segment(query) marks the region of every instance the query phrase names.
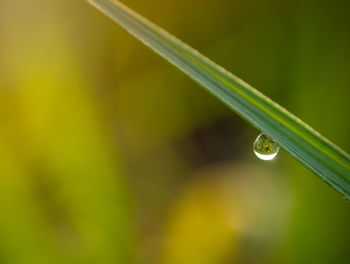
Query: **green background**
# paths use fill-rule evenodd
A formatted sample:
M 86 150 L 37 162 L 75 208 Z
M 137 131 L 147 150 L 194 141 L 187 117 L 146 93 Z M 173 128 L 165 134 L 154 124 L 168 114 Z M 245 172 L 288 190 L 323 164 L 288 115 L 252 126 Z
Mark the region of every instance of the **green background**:
M 262 162 L 253 155 L 252 145 L 259 132 L 231 112 L 184 75 L 129 35 L 83 0 L 30 0 L 1 0 L 0 5 L 0 263 L 137 263 L 183 264 L 275 263 L 348 263 L 350 236 L 350 204 L 317 177 L 282 150 L 274 162 Z M 344 0 L 323 1 L 231 0 L 124 0 L 126 4 L 246 81 L 299 117 L 346 151 L 350 153 L 350 71 L 350 4 Z

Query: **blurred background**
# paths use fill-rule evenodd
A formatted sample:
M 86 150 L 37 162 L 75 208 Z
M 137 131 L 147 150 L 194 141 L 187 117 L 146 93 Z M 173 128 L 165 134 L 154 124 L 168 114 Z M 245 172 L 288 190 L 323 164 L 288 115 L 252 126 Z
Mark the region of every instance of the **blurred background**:
M 252 145 L 259 132 L 227 109 L 195 83 L 128 34 L 83 0 L 18 0 L 0 0 L 0 263 L 53 263 L 217 264 L 240 263 L 348 263 L 350 236 L 350 204 L 317 177 L 282 150 L 274 162 L 259 161 L 253 154 Z M 305 121 L 346 151 L 350 153 L 350 48 L 350 3 L 344 0 L 285 0 L 216 0 L 124 0 L 123 2 L 203 53 L 216 62 L 254 86 Z

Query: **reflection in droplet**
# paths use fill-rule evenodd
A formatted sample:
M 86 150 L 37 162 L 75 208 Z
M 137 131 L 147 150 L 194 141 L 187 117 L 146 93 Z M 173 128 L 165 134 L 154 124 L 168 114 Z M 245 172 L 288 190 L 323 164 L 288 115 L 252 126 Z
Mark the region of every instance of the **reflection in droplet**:
M 253 145 L 254 152 L 257 157 L 263 160 L 270 160 L 274 159 L 277 155 L 279 151 L 279 147 L 278 143 L 273 140 L 269 138 L 264 134 L 260 134 L 255 141 Z

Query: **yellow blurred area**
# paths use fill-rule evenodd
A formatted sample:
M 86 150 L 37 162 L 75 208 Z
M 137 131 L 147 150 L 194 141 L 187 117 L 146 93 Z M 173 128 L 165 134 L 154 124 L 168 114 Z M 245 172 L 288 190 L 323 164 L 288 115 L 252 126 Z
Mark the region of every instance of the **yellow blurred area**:
M 0 263 L 26 264 L 67 263 L 164 263 L 219 264 L 240 263 L 347 263 L 349 235 L 350 205 L 316 177 L 283 152 L 271 163 L 264 163 L 254 158 L 252 144 L 258 133 L 176 69 L 162 60 L 84 1 L 2 0 L 0 4 Z M 349 38 L 348 3 L 343 1 L 320 3 L 316 1 L 241 1 L 129 0 L 124 2 L 249 82 L 308 122 L 347 151 L 350 145 L 348 70 L 349 66 Z
M 283 233 L 287 208 L 281 208 L 282 205 L 288 205 L 288 191 L 281 181 L 275 181 L 277 175 L 271 170 L 267 170 L 262 167 L 243 164 L 219 164 L 198 172 L 198 178 L 188 186 L 175 206 L 170 216 L 167 231 L 168 235 L 165 248 L 165 263 L 234 263 L 238 260 L 254 261 L 260 258 L 275 246 L 276 242 Z M 252 256 L 249 249 L 241 246 L 248 244 L 257 244 L 269 240 L 264 253 L 257 251 Z
M 222 205 L 210 188 L 210 186 L 196 186 L 191 189 L 192 193 L 188 194 L 182 204 L 178 205 L 178 209 L 172 212 L 171 225 L 169 232 L 169 242 L 166 244 L 165 259 L 164 263 L 215 263 L 221 260 L 228 255 L 234 257 L 235 246 L 237 237 L 237 230 L 234 230 L 237 226 L 231 224 L 226 215 L 225 208 L 220 208 Z

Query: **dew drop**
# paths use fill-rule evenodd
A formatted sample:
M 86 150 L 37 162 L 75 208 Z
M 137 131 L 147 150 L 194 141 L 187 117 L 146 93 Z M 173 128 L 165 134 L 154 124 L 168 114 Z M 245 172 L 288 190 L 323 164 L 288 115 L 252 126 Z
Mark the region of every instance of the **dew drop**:
M 271 139 L 263 133 L 258 136 L 253 145 L 254 152 L 256 156 L 262 160 L 273 160 L 277 155 L 280 149 L 278 143 Z

